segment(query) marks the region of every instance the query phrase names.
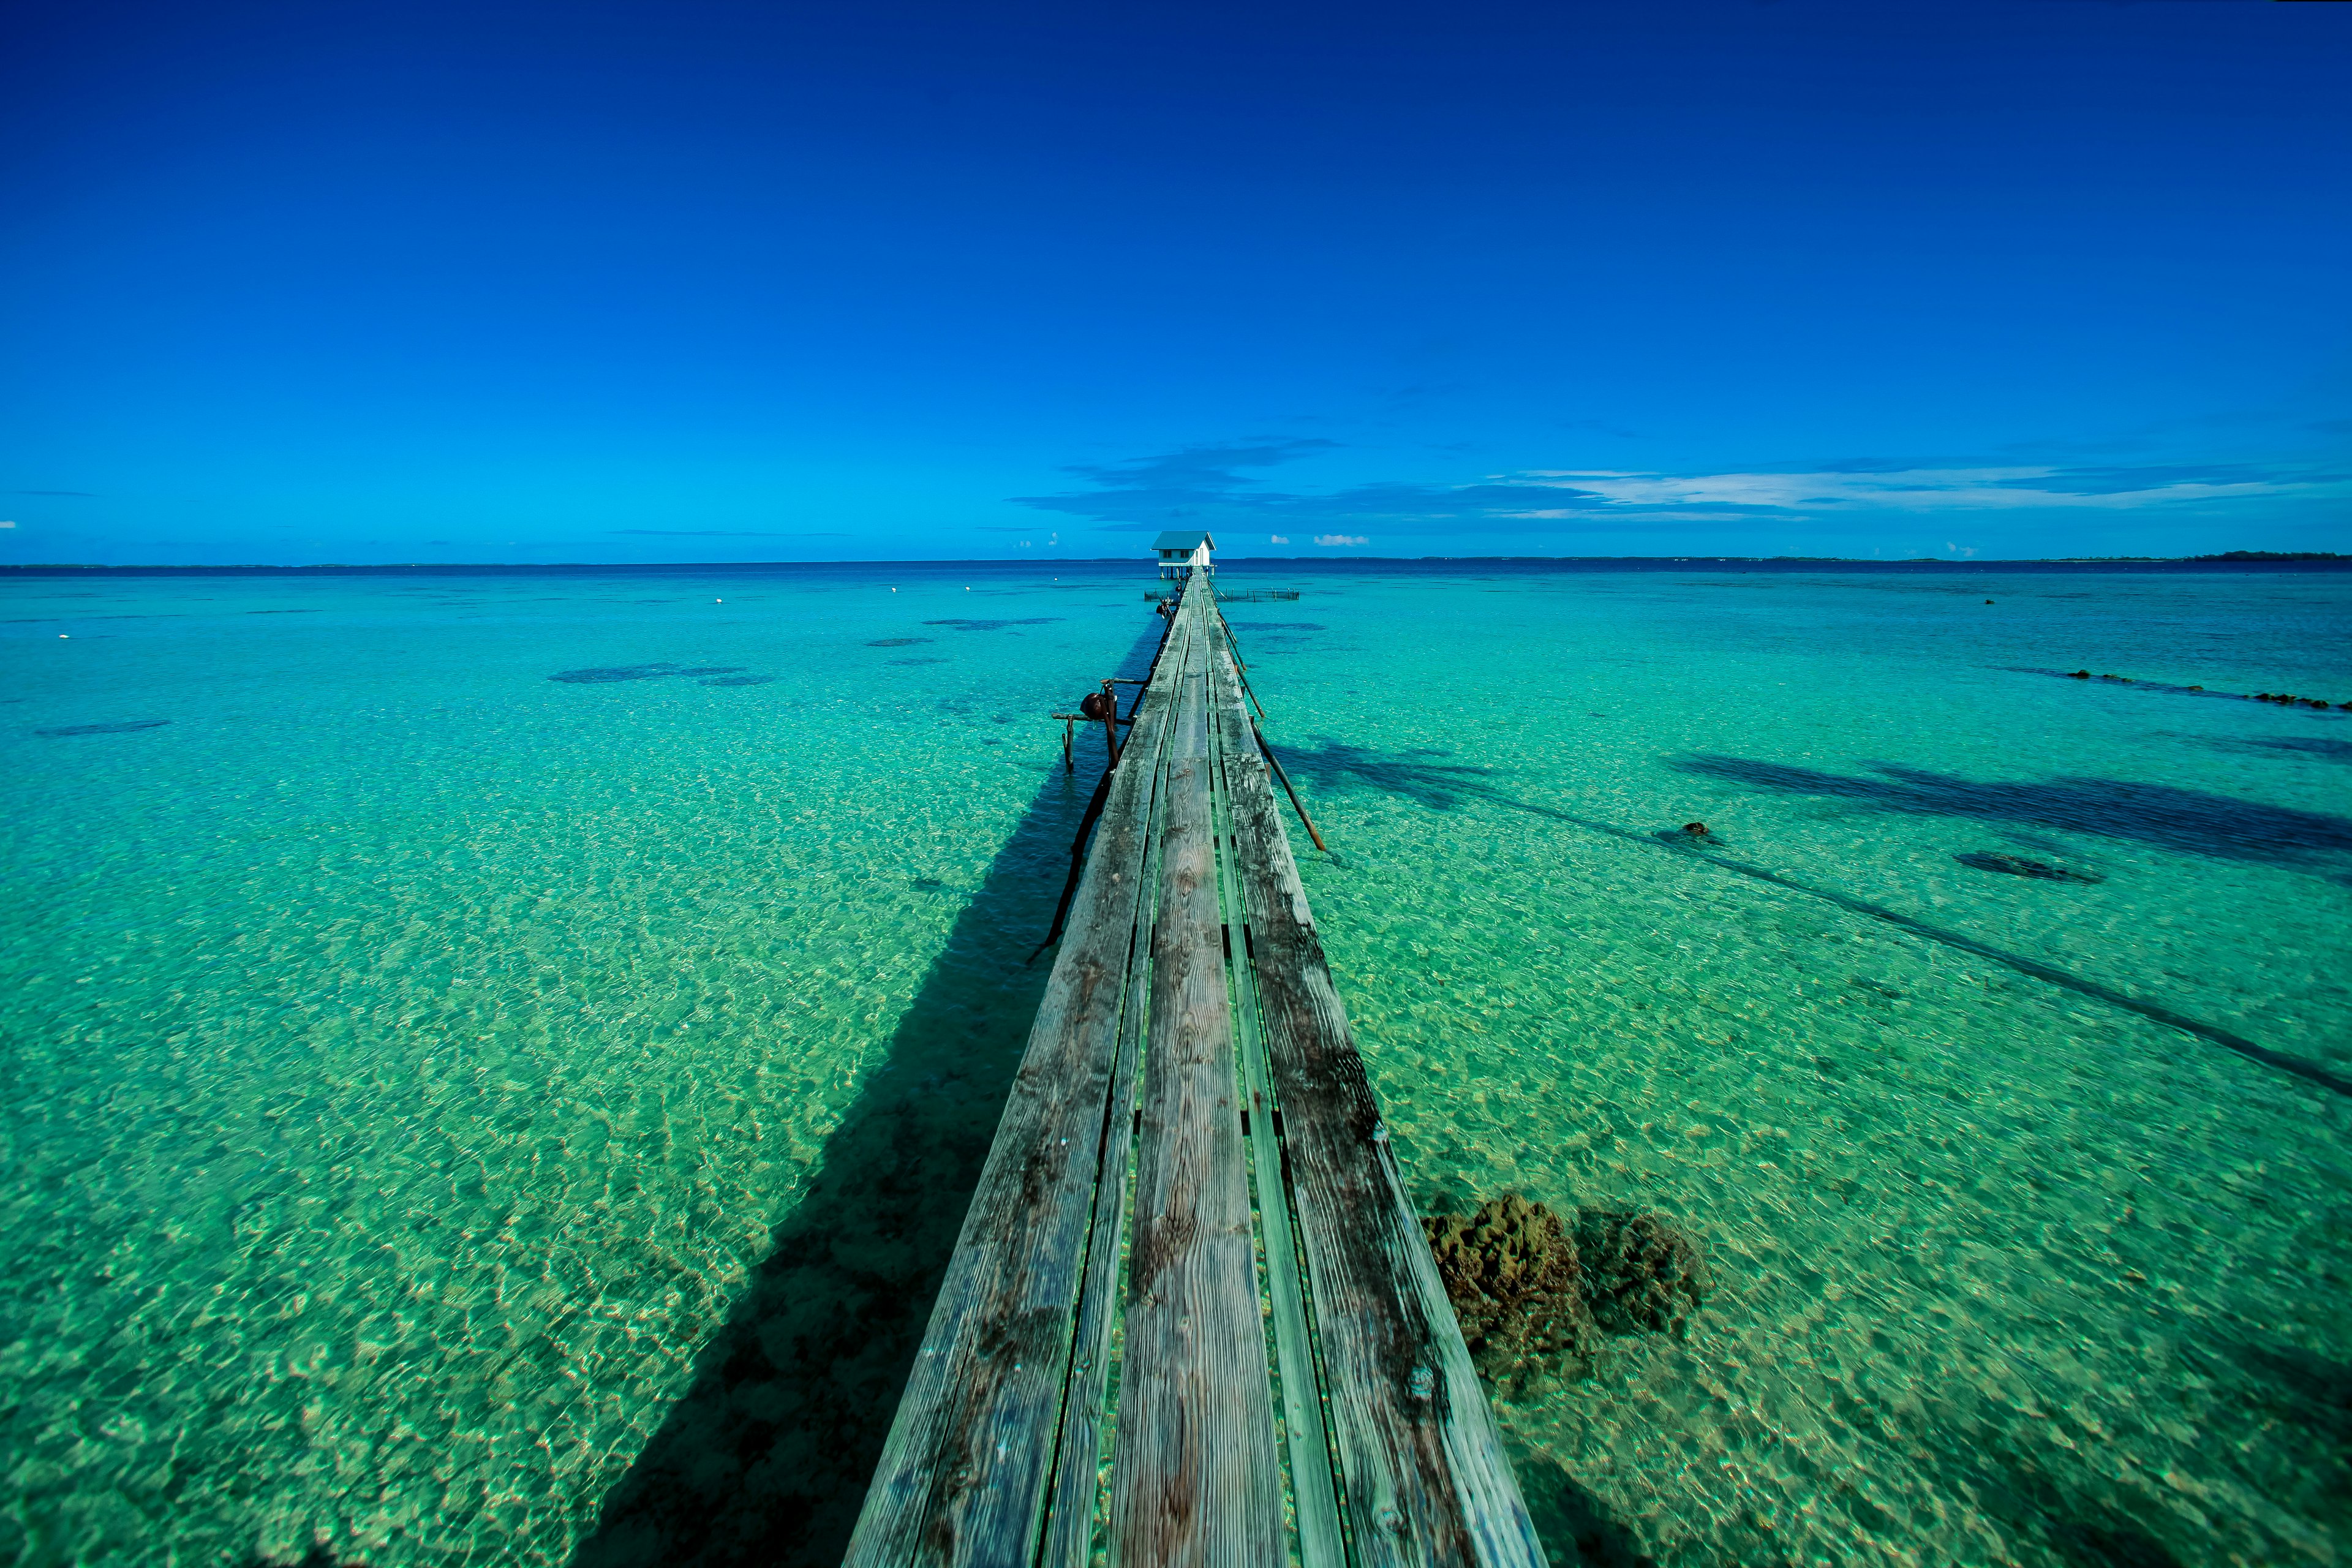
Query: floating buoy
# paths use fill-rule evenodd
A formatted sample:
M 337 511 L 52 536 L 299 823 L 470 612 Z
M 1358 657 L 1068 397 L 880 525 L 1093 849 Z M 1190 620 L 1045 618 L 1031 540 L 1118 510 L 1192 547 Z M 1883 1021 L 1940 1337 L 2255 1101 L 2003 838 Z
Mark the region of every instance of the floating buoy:
M 723 604 L 723 598 L 714 598 L 714 604 Z
M 1989 598 L 1983 602 L 1989 605 L 1994 604 L 1993 600 Z
M 59 639 L 67 639 L 69 636 L 69 634 L 58 634 Z

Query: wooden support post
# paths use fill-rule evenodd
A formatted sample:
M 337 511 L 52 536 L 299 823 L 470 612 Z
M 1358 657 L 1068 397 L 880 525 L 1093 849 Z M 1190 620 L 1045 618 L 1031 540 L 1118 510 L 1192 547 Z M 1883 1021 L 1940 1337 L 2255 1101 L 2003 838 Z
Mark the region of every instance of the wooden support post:
M 1281 784 L 1318 849 L 1328 853 L 1328 847 L 1309 816 L 1292 783 L 1254 721 L 1251 721 L 1251 729 L 1259 747 L 1277 779 Z
M 1065 723 L 1065 751 L 1066 774 L 1075 774 L 1074 742 L 1075 721 L 1066 719 Z
M 1118 768 L 1121 750 L 1118 733 L 1118 702 L 1112 681 L 1106 679 L 1101 682 L 1101 700 L 1099 705 L 1108 755 L 1108 765 L 1112 770 Z

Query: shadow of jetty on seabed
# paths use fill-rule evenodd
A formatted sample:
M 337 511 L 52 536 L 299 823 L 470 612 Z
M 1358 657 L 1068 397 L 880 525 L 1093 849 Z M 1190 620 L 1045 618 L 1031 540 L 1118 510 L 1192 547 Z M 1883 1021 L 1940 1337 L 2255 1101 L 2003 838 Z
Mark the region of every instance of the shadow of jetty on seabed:
M 1666 763 L 1682 772 L 1759 789 L 1848 797 L 1882 807 L 2043 826 L 2081 826 L 2102 811 L 2105 833 L 2225 858 L 2300 867 L 2308 857 L 2352 847 L 2352 820 L 2157 786 L 2074 779 L 2040 784 L 1988 784 L 1888 766 L 1893 784 L 1741 759 L 1700 757 Z M 2175 1012 L 2168 1007 L 1865 900 L 1802 880 L 1724 853 L 1713 839 L 1634 829 L 1516 797 L 1499 786 L 1491 768 L 1444 761 L 1450 753 L 1429 747 L 1389 753 L 1322 737 L 1315 747 L 1278 745 L 1274 750 L 1292 775 L 1326 790 L 1378 789 L 1440 812 L 1476 802 L 1563 823 L 1654 851 L 1686 856 L 1729 873 L 1820 900 L 2203 1039 L 2340 1096 L 2352 1097 L 2352 1077 L 2329 1064 L 2276 1052 L 2226 1029 Z
M 605 1495 L 596 1526 L 573 1554 L 571 1568 L 771 1568 L 837 1563 L 844 1553 L 997 1125 L 1050 968 L 1050 955 L 1024 965 L 1051 920 L 1076 834 L 1100 766 L 1064 775 L 1055 745 L 1052 774 L 965 910 L 893 1036 L 885 1062 L 871 1072 L 826 1146 L 800 1201 L 775 1228 L 773 1247 L 698 1362 L 692 1383 L 627 1474 Z M 1140 675 L 1159 640 L 1157 623 L 1121 660 L 1120 674 Z

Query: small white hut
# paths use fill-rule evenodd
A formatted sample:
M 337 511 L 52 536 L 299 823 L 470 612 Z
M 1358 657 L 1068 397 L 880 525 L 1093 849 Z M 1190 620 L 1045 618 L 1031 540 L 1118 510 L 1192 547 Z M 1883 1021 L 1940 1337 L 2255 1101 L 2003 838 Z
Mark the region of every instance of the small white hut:
M 1181 582 L 1190 577 L 1195 570 L 1213 574 L 1211 559 L 1214 541 L 1207 531 L 1167 531 L 1158 536 L 1154 546 L 1159 561 L 1159 576 L 1162 582 Z

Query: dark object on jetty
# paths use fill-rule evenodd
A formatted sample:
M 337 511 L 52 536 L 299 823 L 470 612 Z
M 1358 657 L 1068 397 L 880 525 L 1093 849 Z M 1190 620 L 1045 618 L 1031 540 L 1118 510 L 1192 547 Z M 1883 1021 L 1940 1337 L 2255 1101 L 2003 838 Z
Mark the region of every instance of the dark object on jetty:
M 1601 1329 L 1613 1333 L 1664 1332 L 1680 1340 L 1686 1336 L 1689 1317 L 1702 1303 L 1713 1281 L 1698 1247 L 1682 1231 L 1650 1211 L 1587 1207 L 1579 1210 L 1578 1233 L 1587 1308 Z
M 2035 879 L 2095 885 L 2105 880 L 2101 875 L 2056 867 L 2020 857 L 1994 852 L 1972 852 L 1955 856 L 1955 860 L 1972 868 Z
M 1570 1356 L 1580 1359 L 1589 1353 L 1598 1331 L 1586 1304 L 1578 1245 L 1557 1214 L 1514 1193 L 1485 1203 L 1473 1214 L 1426 1217 L 1423 1224 L 1465 1341 L 1483 1371 L 1523 1359 Z
M 1121 750 L 1118 731 L 1120 721 L 1117 695 L 1111 680 L 1106 679 L 1101 684 L 1100 690 L 1083 697 L 1079 706 L 1081 714 L 1102 724 L 1106 739 L 1109 766 L 1115 769 L 1118 764 Z

